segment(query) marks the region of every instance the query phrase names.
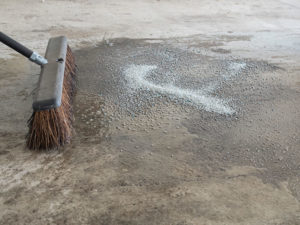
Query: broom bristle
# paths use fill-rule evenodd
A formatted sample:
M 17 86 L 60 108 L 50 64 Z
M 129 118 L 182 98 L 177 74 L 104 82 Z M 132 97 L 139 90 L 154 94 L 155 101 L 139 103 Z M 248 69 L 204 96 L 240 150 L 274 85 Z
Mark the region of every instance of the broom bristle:
M 57 108 L 49 110 L 39 111 L 34 112 L 28 121 L 29 132 L 26 137 L 26 144 L 29 149 L 48 149 L 57 148 L 69 142 L 71 137 L 72 132 L 73 110 L 72 104 L 76 89 L 76 76 L 75 78 L 76 67 L 74 57 L 72 51 L 68 45 L 67 50 L 62 93 L 61 106 Z

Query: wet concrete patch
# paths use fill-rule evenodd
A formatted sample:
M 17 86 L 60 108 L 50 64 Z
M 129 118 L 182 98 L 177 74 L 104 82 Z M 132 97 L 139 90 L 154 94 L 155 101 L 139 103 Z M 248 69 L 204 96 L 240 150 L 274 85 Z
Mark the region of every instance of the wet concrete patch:
M 80 50 L 76 53 L 80 70 L 79 76 L 80 82 L 80 88 L 84 91 L 99 95 L 118 105 L 119 110 L 132 114 L 138 114 L 160 102 L 194 107 L 197 110 L 216 113 L 224 115 L 231 115 L 236 114 L 244 110 L 242 106 L 249 102 L 258 100 L 254 93 L 258 93 L 262 96 L 271 96 L 270 89 L 267 83 L 258 78 L 258 74 L 263 72 L 276 70 L 277 68 L 265 62 L 234 58 L 231 56 L 210 57 L 206 55 L 196 54 L 187 49 L 177 48 L 173 44 L 159 43 L 149 43 L 144 40 L 117 39 L 111 40 L 109 44 L 105 43 L 100 43 L 98 47 Z
M 82 143 L 86 142 L 95 144 L 99 143 L 107 136 L 108 128 L 108 120 L 105 116 L 105 112 L 103 110 L 103 100 L 96 95 L 90 94 L 84 94 L 83 92 L 79 92 L 74 103 L 75 105 L 75 111 L 74 116 L 76 121 L 74 124 L 75 136 L 78 137 L 76 140 Z
M 152 43 L 147 40 L 113 39 L 108 42 L 101 43 L 95 48 L 82 49 L 76 52 L 77 62 L 80 69 L 78 75 L 80 96 L 75 110 L 79 112 L 77 120 L 80 136 L 86 139 L 85 143 L 93 143 L 95 139 L 104 140 L 103 145 L 107 145 L 120 152 L 119 164 L 122 169 L 128 170 L 127 165 L 146 165 L 152 156 L 162 157 L 166 162 L 174 160 L 187 160 L 194 169 L 200 169 L 209 173 L 232 164 L 271 168 L 271 173 L 262 173 L 265 180 L 273 181 L 284 178 L 286 174 L 294 174 L 297 166 L 298 157 L 292 159 L 293 163 L 286 167 L 283 161 L 278 161 L 283 153 L 284 143 L 278 142 L 273 138 L 272 121 L 268 118 L 261 122 L 257 121 L 254 123 L 267 127 L 265 133 L 271 132 L 271 138 L 265 141 L 262 134 L 258 134 L 253 125 L 253 117 L 265 110 L 267 116 L 274 105 L 274 101 L 283 101 L 293 94 L 288 88 L 284 93 L 281 83 L 271 75 L 285 70 L 264 61 L 236 58 L 231 55 L 220 54 L 215 56 L 200 54 L 190 50 L 188 43 L 185 49 L 170 40 Z M 92 95 L 96 103 L 88 103 L 84 100 L 87 95 Z M 286 169 L 286 173 L 277 173 L 279 167 Z M 292 138 L 296 131 L 294 127 L 288 137 Z M 98 115 L 101 108 L 101 118 L 94 118 L 93 115 Z M 94 123 L 105 124 L 104 129 Z M 101 137 L 95 134 L 104 130 Z M 291 138 L 293 145 L 298 144 Z M 143 166 L 136 166 L 140 171 Z M 235 133 L 238 128 L 241 134 Z M 248 132 L 248 137 L 242 134 Z

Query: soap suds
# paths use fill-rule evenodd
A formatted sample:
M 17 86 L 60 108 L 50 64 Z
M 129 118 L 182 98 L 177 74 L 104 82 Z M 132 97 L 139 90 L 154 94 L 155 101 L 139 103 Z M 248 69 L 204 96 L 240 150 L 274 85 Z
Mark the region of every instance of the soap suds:
M 175 86 L 171 84 L 161 85 L 155 84 L 147 80 L 146 78 L 149 73 L 158 67 L 154 65 L 131 65 L 125 69 L 125 76 L 128 83 L 133 90 L 144 89 L 169 95 L 174 96 L 192 103 L 197 106 L 206 110 L 206 111 L 219 113 L 220 114 L 227 114 L 232 115 L 235 111 L 231 107 L 227 105 L 227 101 L 208 95 L 208 93 L 203 90 L 197 90 L 183 89 Z

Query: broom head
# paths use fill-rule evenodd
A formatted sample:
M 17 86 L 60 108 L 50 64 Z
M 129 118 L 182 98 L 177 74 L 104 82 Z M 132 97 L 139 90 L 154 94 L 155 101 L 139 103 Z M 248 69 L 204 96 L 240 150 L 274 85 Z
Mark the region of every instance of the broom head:
M 26 144 L 29 149 L 48 149 L 57 148 L 69 142 L 71 137 L 72 131 L 73 112 L 72 105 L 76 87 L 76 76 L 75 78 L 76 67 L 74 57 L 65 37 L 62 36 L 49 39 L 45 57 L 48 61 L 48 63 L 42 67 L 41 73 L 38 84 L 37 90 L 34 96 L 33 109 L 33 113 L 28 122 L 29 131 L 26 137 Z

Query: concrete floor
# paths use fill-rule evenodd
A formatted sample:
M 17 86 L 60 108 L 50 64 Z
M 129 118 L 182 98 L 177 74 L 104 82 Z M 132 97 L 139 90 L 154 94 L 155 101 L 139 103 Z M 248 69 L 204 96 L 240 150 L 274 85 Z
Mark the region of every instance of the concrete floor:
M 297 0 L 268 1 L 257 0 L 251 1 L 195 1 L 107 1 L 85 0 L 64 1 L 2 0 L 0 4 L 0 29 L 40 52 L 44 52 L 49 36 L 66 35 L 74 52 L 78 67 L 79 90 L 75 102 L 75 130 L 72 142 L 63 149 L 46 152 L 33 152 L 25 149 L 26 122 L 31 113 L 32 93 L 39 75 L 39 68 L 1 44 L 0 69 L 0 224 L 172 224 L 176 225 L 205 224 L 217 225 L 226 224 L 300 225 L 300 63 L 300 4 Z

